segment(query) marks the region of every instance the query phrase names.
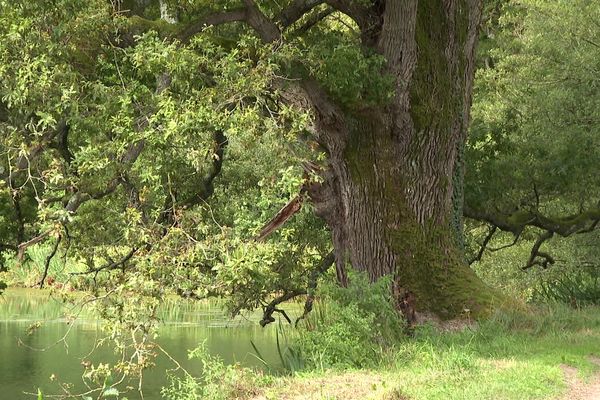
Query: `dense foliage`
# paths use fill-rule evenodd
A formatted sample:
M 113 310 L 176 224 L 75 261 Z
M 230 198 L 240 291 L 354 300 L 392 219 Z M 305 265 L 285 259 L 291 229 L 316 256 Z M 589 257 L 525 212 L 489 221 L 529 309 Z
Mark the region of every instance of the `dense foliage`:
M 469 168 L 466 194 L 475 203 L 493 202 L 492 206 L 502 209 L 509 207 L 538 207 L 551 213 L 565 212 L 570 206 L 574 211 L 595 206 L 598 200 L 597 189 L 600 183 L 597 174 L 592 173 L 593 166 L 600 161 L 598 128 L 599 114 L 598 77 L 600 36 L 596 22 L 600 16 L 600 9 L 591 1 L 579 1 L 574 3 L 539 1 L 522 1 L 514 3 L 507 2 L 493 37 L 495 46 L 479 56 L 488 64 L 478 70 L 473 110 L 469 150 L 467 157 Z
M 248 26 L 237 22 L 188 31 L 194 16 L 207 17 L 219 9 L 234 12 L 237 1 L 186 1 L 165 3 L 179 22 L 167 23 L 158 6 L 132 7 L 139 3 L 78 0 L 43 2 L 0 0 L 0 223 L 1 279 L 32 286 L 88 290 L 96 296 L 92 303 L 109 322 L 107 329 L 122 350 L 143 354 L 158 322 L 157 306 L 170 293 L 194 299 L 221 296 L 232 314 L 263 307 L 267 323 L 280 302 L 308 294 L 311 306 L 316 292 L 329 300 L 327 312 L 305 319 L 309 332 L 297 341 L 307 366 L 317 368 L 369 366 L 404 328 L 385 293 L 388 280 L 371 287 L 357 276 L 346 291 L 336 286 L 330 268 L 331 239 L 323 221 L 315 216 L 309 203 L 266 241 L 255 240 L 265 223 L 292 199 L 304 200 L 302 187 L 323 164 L 326 154 L 313 137 L 313 115 L 285 84 L 295 76 L 312 75 L 342 107 L 381 107 L 392 96 L 390 75 L 379 73 L 386 62 L 381 55 L 361 51 L 356 23 L 345 14 L 321 5 L 293 22 L 282 43 L 264 44 Z M 482 32 L 469 138 L 465 151 L 465 202 L 467 254 L 487 283 L 526 300 L 558 300 L 576 306 L 600 302 L 600 263 L 595 230 L 599 222 L 600 106 L 600 8 L 593 0 L 562 1 L 523 0 L 490 2 L 486 9 L 488 21 Z M 199 350 L 200 357 L 217 366 L 208 372 L 231 378 L 233 392 L 238 371 L 221 365 Z M 203 387 L 193 378 L 173 382 L 198 392 L 216 390 L 211 376 Z M 276 16 L 280 6 L 268 1 L 258 2 L 264 15 Z M 173 386 L 164 390 L 175 397 L 182 388 Z M 135 332 L 132 339 L 121 337 L 126 329 Z M 325 281 L 322 291 L 316 291 L 318 279 Z M 514 240 L 514 247 L 496 252 Z
M 45 6 L 23 2 L 2 5 L 3 76 L 15 77 L 2 82 L 3 172 L 7 175 L 2 195 L 3 241 L 9 249 L 34 237 L 47 244 L 48 253 L 55 244 L 66 260 L 86 266 L 75 272 L 91 272 L 83 276 L 103 279 L 106 286 L 125 291 L 142 288 L 152 297 L 173 289 L 190 296 L 231 295 L 233 309 L 256 308 L 267 295 L 287 282 L 292 290 L 301 290 L 307 271 L 317 265 L 328 246 L 325 234 L 319 235 L 320 225 L 307 210 L 279 233 L 277 243 L 255 243 L 251 239 L 278 208 L 297 193 L 303 177 L 298 162 L 306 158 L 306 146 L 296 144 L 308 121 L 305 113 L 280 103 L 271 83 L 287 50 L 264 47 L 237 26 L 224 30 L 237 39 L 234 52 L 220 40 L 221 31 L 196 37 L 185 49 L 161 38 L 154 30 L 134 37 L 135 47 L 119 42 L 114 32 L 131 28 L 132 23 L 102 2 L 67 2 L 49 10 Z M 29 250 L 12 258 L 15 270 Z M 132 272 L 127 279 L 110 271 Z
M 598 176 L 594 171 L 600 156 L 599 114 L 600 88 L 597 71 L 600 66 L 600 34 L 596 23 L 600 10 L 591 0 L 571 3 L 528 0 L 516 2 L 495 2 L 488 12 L 489 22 L 482 35 L 479 70 L 477 74 L 467 159 L 466 190 L 467 203 L 509 217 L 504 219 L 484 218 L 489 228 L 470 220 L 467 230 L 471 239 L 473 258 L 483 244 L 493 250 L 517 243 L 512 249 L 482 253 L 482 261 L 477 268 L 489 281 L 528 299 L 548 296 L 573 303 L 591 301 L 589 294 L 578 294 L 578 290 L 591 290 L 593 301 L 598 301 L 596 277 L 600 271 L 597 248 L 597 234 L 591 233 L 598 225 Z M 572 280 L 560 295 L 547 289 Z M 535 220 L 539 214 L 546 217 L 546 224 Z M 522 228 L 527 219 L 532 221 L 531 227 Z M 491 242 L 484 242 L 485 236 L 492 232 Z M 495 225 L 509 232 L 501 235 Z M 572 225 L 580 225 L 575 229 L 560 229 Z M 519 270 L 526 267 L 526 274 Z
M 341 288 L 337 285 L 325 284 L 319 289 L 322 299 L 317 310 L 304 321 L 305 332 L 298 339 L 298 352 L 307 368 L 324 371 L 331 368 L 358 368 L 377 367 L 384 358 L 386 353 L 406 332 L 406 326 L 397 317 L 388 290 L 389 280 L 383 279 L 374 284 L 370 285 L 366 276 L 362 274 L 352 274 L 349 288 Z

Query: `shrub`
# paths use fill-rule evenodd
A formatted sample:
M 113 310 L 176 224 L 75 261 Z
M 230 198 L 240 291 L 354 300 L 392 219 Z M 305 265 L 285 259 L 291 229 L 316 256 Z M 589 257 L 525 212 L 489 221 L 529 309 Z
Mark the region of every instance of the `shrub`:
M 300 351 L 308 367 L 320 369 L 353 367 L 358 368 L 376 366 L 385 352 L 404 333 L 404 327 L 400 316 L 392 304 L 389 287 L 389 279 L 383 279 L 373 284 L 369 283 L 365 274 L 353 273 L 350 277 L 349 288 L 342 288 L 336 285 L 324 285 L 321 289 L 316 312 L 306 320 L 307 330 L 301 334 L 298 340 Z

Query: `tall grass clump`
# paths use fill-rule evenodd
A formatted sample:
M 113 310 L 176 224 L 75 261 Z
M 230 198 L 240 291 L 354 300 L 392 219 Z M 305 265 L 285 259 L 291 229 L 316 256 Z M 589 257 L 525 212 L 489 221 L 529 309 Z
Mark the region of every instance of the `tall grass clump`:
M 72 273 L 77 272 L 84 271 L 86 267 L 81 261 L 72 257 L 65 257 L 64 254 L 58 253 L 48 261 L 49 256 L 52 252 L 52 247 L 47 245 L 39 245 L 31 246 L 26 249 L 23 259 L 19 260 L 17 256 L 13 254 L 0 254 L 5 270 L 1 275 L 3 279 L 11 286 L 30 287 L 38 286 L 46 268 L 46 263 L 48 262 L 48 269 L 45 284 L 45 286 L 52 286 L 52 282 L 57 282 L 63 285 L 68 283 L 75 288 L 80 288 L 85 286 L 85 279 L 92 279 L 81 276 L 72 276 Z
M 305 330 L 299 334 L 298 345 L 306 366 L 312 369 L 321 370 L 332 369 L 377 367 L 387 350 L 403 335 L 404 327 L 402 320 L 393 305 L 389 288 L 391 283 L 389 279 L 382 279 L 375 283 L 371 284 L 365 274 L 353 273 L 350 277 L 350 284 L 346 289 L 334 284 L 324 284 L 320 289 L 316 310 L 309 315 L 304 324 Z
M 269 383 L 272 378 L 254 370 L 242 367 L 238 364 L 226 365 L 220 357 L 210 355 L 204 342 L 189 352 L 188 357 L 202 364 L 202 375 L 194 376 L 184 371 L 182 376 L 172 372 L 168 374 L 169 382 L 168 386 L 162 388 L 161 394 L 164 399 L 171 400 L 195 400 L 199 399 L 212 400 L 225 400 L 235 398 L 248 398 L 258 394 L 257 388 Z
M 534 288 L 532 299 L 538 302 L 558 302 L 569 305 L 573 307 L 579 307 L 591 305 L 600 305 L 600 265 L 595 265 L 594 264 L 581 266 L 573 270 L 558 275 L 549 279 L 541 280 Z

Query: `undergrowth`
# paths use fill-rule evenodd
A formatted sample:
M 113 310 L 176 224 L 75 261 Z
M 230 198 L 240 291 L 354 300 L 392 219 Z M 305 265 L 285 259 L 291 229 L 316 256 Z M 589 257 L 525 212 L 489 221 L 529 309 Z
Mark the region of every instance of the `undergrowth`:
M 296 345 L 308 368 L 322 371 L 331 368 L 347 368 L 376 367 L 384 357 L 385 352 L 403 335 L 404 329 L 403 320 L 392 304 L 390 297 L 390 280 L 382 279 L 374 284 L 369 284 L 365 274 L 352 273 L 350 277 L 350 284 L 346 289 L 332 284 L 322 286 L 320 293 L 320 300 L 317 304 L 316 309 L 303 323 L 304 330 L 298 336 Z
M 204 342 L 196 348 L 190 351 L 188 357 L 201 363 L 203 372 L 200 376 L 195 377 L 186 372 L 178 375 L 174 372 L 169 375 L 169 386 L 163 388 L 161 393 L 164 399 L 171 400 L 194 400 L 198 399 L 225 400 L 233 398 L 248 398 L 257 394 L 257 388 L 269 384 L 273 378 L 251 369 L 242 367 L 238 364 L 227 365 L 218 357 L 209 354 L 206 346 Z
M 498 312 L 486 320 L 450 331 L 431 325 L 416 326 L 412 336 L 404 335 L 405 330 L 388 298 L 388 282 L 382 281 L 374 285 L 367 284 L 363 276 L 354 275 L 348 293 L 333 286 L 321 288 L 318 304 L 312 314 L 295 329 L 290 325 L 278 325 L 277 344 L 281 365 L 267 365 L 271 371 L 278 371 L 269 379 L 254 371 L 224 366 L 211 360 L 204 366 L 209 374 L 199 380 L 185 380 L 170 388 L 172 395 L 169 399 L 226 399 L 220 393 L 234 393 L 230 398 L 267 399 L 383 399 L 393 400 L 500 399 L 513 400 L 554 398 L 566 390 L 562 368 L 566 365 L 577 368 L 584 378 L 599 369 L 591 357 L 600 355 L 600 311 L 598 307 L 575 308 L 559 303 L 523 307 L 518 310 Z M 176 396 L 177 391 L 199 393 L 196 397 Z M 246 392 L 234 389 L 238 387 L 255 389 Z M 222 386 L 219 392 L 214 385 L 217 380 Z M 206 385 L 202 392 L 198 392 L 200 384 Z
M 596 307 L 575 309 L 559 304 L 532 307 L 526 311 L 497 313 L 487 320 L 459 331 L 448 332 L 427 324 L 416 328 L 413 337 L 400 338 L 383 352 L 380 360 L 369 368 L 353 369 L 334 368 L 323 370 L 319 368 L 297 373 L 293 377 L 277 381 L 275 385 L 265 389 L 267 398 L 359 399 L 363 398 L 382 399 L 439 400 L 454 399 L 503 399 L 510 400 L 555 398 L 566 390 L 562 367 L 566 365 L 577 368 L 582 376 L 588 376 L 599 368 L 590 357 L 600 356 L 600 309 Z M 349 380 L 356 394 L 349 396 L 337 382 Z M 319 393 L 311 389 L 316 381 L 320 386 Z M 306 392 L 313 393 L 313 397 L 297 397 Z

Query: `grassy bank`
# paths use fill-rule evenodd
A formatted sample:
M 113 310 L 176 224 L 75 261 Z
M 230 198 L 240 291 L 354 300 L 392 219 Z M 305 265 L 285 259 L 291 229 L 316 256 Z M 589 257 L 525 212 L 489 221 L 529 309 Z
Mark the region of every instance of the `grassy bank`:
M 255 399 L 408 399 L 412 400 L 461 399 L 504 399 L 508 400 L 569 398 L 569 374 L 576 370 L 576 374 L 585 384 L 600 368 L 598 362 L 600 354 L 600 307 L 573 309 L 557 305 L 534 308 L 526 313 L 499 314 L 477 326 L 467 327 L 460 331 L 445 332 L 426 326 L 417 329 L 414 337 L 402 340 L 383 353 L 378 365 L 372 368 L 348 370 L 324 369 L 297 373 L 290 377 L 275 379 L 271 385 L 262 389 Z
M 367 285 L 365 277 L 355 276 L 349 288 L 343 290 L 334 285 L 323 285 L 319 302 L 308 318 L 299 324 L 300 330 L 283 323 L 277 341 L 277 350 L 288 373 L 280 374 L 282 365 L 268 365 L 277 374 L 271 375 L 234 365 L 228 365 L 204 351 L 196 351 L 195 355 L 205 372 L 203 376 L 177 376 L 163 394 L 167 400 L 222 399 L 282 400 L 291 399 L 339 400 L 368 399 L 401 400 L 562 399 L 567 400 L 600 398 L 571 396 L 574 385 L 586 390 L 586 382 L 600 381 L 600 306 L 573 308 L 560 303 L 523 307 L 513 312 L 501 312 L 478 324 L 465 324 L 450 331 L 426 325 L 417 327 L 411 336 L 405 336 L 389 300 L 388 282 L 383 281 L 374 285 Z M 207 303 L 204 308 L 195 303 L 184 302 L 168 297 L 161 302 L 161 319 L 193 323 L 197 320 L 199 311 L 204 314 L 221 309 L 220 304 Z M 38 312 L 45 304 L 34 307 Z

